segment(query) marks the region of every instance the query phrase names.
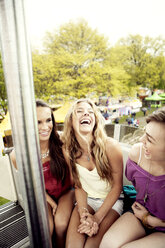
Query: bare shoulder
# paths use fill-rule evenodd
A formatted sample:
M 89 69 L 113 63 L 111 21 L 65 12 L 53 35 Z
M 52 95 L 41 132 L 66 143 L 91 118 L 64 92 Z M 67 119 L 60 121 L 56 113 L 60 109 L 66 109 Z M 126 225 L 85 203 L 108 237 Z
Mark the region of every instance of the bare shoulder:
M 106 153 L 108 158 L 111 162 L 113 161 L 116 162 L 114 161 L 119 161 L 121 160 L 122 162 L 122 151 L 120 145 L 118 141 L 112 138 L 108 137 L 106 141 Z
M 128 156 L 129 156 L 130 159 L 137 163 L 139 158 L 140 152 L 141 143 L 136 143 L 138 144 L 134 144 L 131 149 Z
M 121 152 L 121 148 L 119 142 L 116 140 L 110 137 L 108 137 L 106 141 L 106 151 L 109 151 L 111 148 L 111 151 L 115 152 L 119 152 L 120 153 Z
M 119 177 L 123 172 L 123 158 L 122 153 L 119 142 L 112 138 L 108 137 L 106 141 L 106 151 L 107 157 L 110 163 L 113 173 L 117 173 Z

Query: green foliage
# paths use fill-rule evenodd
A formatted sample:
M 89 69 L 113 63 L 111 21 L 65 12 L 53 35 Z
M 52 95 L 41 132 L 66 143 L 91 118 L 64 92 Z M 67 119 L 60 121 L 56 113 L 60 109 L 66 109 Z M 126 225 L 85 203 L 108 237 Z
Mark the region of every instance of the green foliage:
M 163 52 L 165 51 L 165 40 L 164 40 L 159 37 L 156 39 L 152 39 L 148 37 L 143 38 L 139 35 L 135 36 L 131 35 L 125 39 L 120 39 L 119 44 L 122 48 L 126 49 L 129 56 L 127 56 L 126 64 L 124 66 L 125 69 L 130 76 L 131 84 L 131 86 L 135 86 L 137 85 L 147 87 L 152 89 L 155 88 L 159 88 L 165 85 L 164 76 L 164 56 Z
M 153 39 L 149 37 L 142 37 L 139 35 L 130 35 L 125 39 L 121 39 L 114 47 L 110 47 L 107 39 L 96 30 L 91 29 L 86 21 L 82 20 L 75 23 L 70 22 L 62 26 L 57 30 L 52 33 L 47 33 L 45 37 L 45 49 L 42 54 L 34 50 L 32 55 L 33 63 L 33 72 L 35 91 L 36 97 L 52 101 L 61 99 L 79 98 L 93 95 L 96 96 L 105 95 L 114 96 L 131 96 L 135 95 L 139 87 L 143 86 L 152 89 L 158 88 L 165 89 L 165 41 L 160 37 Z M 1 59 L 0 56 L 0 107 L 3 113 L 7 113 L 7 98 L 4 81 L 4 77 Z
M 43 56 L 34 54 L 33 58 L 34 64 L 34 79 L 36 91 L 36 95 L 39 96 L 43 93 L 48 96 L 51 90 L 51 95 L 58 97 L 78 97 L 76 98 L 85 97 L 90 92 L 97 92 L 97 95 L 102 94 L 102 95 L 109 94 L 113 96 L 118 95 L 120 91 L 124 94 L 127 91 L 126 86 L 123 87 L 129 76 L 122 68 L 110 64 L 109 60 L 110 52 L 108 41 L 104 36 L 98 34 L 97 30 L 92 30 L 84 20 L 77 23 L 70 23 L 63 26 L 53 34 L 47 33 L 45 40 L 45 52 Z M 41 79 L 43 80 L 41 84 L 44 86 L 44 92 L 40 86 Z M 38 56 L 40 56 L 41 61 L 37 62 Z M 44 68 L 42 68 L 42 73 L 40 69 L 43 64 L 44 61 Z
M 84 20 L 82 20 L 76 23 L 70 22 L 62 26 L 53 33 L 47 33 L 45 39 L 45 47 L 44 54 L 33 53 L 34 74 L 35 90 L 37 97 L 46 98 L 51 97 L 55 99 L 62 98 L 78 97 L 77 98 L 88 96 L 90 93 L 95 92 L 95 95 L 126 96 L 135 95 L 139 86 L 143 86 L 151 88 L 165 88 L 165 58 L 163 53 L 165 46 L 165 41 L 160 38 L 154 39 L 147 37 L 144 38 L 139 35 L 129 35 L 126 39 L 122 39 L 113 47 L 109 47 L 108 40 L 103 36 L 98 34 L 97 30 L 92 30 Z
M 7 112 L 7 95 L 5 86 L 4 77 L 3 69 L 2 65 L 1 54 L 0 55 L 0 114 L 4 119 L 4 117 Z

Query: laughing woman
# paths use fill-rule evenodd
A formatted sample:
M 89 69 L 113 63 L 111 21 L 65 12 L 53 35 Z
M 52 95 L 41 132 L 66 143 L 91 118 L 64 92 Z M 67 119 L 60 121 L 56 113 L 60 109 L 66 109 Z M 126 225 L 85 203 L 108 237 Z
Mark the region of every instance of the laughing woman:
M 141 143 L 134 145 L 129 155 L 126 167 L 126 176 L 133 184 L 137 192 L 136 201 L 132 206 L 131 210 L 127 212 L 118 219 L 106 233 L 101 243 L 100 248 L 139 248 L 143 247 L 158 248 L 165 248 L 165 107 L 164 107 L 146 118 L 147 124 L 145 133 L 141 139 Z
M 75 186 L 76 201 L 77 203 L 73 211 L 68 229 L 66 243 L 66 248 L 89 248 L 98 247 L 104 234 L 115 220 L 119 217 L 122 212 L 123 202 L 119 198 L 122 187 L 122 182 L 123 168 L 121 151 L 118 143 L 113 139 L 106 136 L 103 126 L 104 121 L 102 116 L 95 105 L 88 99 L 79 99 L 72 107 L 68 113 L 65 120 L 63 136 L 62 135 L 63 147 L 63 151 L 70 168 Z
M 36 101 L 37 112 L 38 126 L 39 136 L 41 155 L 45 185 L 46 193 L 46 198 L 48 205 L 48 213 L 50 230 L 51 236 L 55 227 L 56 246 L 60 248 L 65 248 L 65 242 L 66 232 L 71 214 L 73 208 L 74 194 L 73 190 L 70 188 L 72 187 L 69 170 L 68 166 L 63 155 L 62 148 L 62 143 L 57 132 L 56 127 L 54 116 L 52 111 L 50 107 L 46 103 L 41 100 Z M 14 150 L 11 155 L 11 160 L 17 169 L 15 156 Z

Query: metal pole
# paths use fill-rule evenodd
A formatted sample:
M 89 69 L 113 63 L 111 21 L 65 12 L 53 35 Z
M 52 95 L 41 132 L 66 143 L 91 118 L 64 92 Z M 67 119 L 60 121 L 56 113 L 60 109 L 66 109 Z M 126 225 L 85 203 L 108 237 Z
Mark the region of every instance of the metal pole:
M 36 116 L 36 111 L 33 82 L 31 56 L 26 28 L 25 7 L 24 9 L 25 0 L 0 0 L 0 30 L 1 48 L 3 64 L 5 76 L 5 80 L 8 98 L 10 117 L 11 118 L 12 130 L 14 144 L 18 169 L 21 175 L 21 180 L 22 192 L 29 235 L 30 239 L 30 247 L 51 247 L 51 242 L 49 232 L 46 199 L 45 201 L 44 183 L 40 158 L 40 151 L 38 135 L 38 130 Z

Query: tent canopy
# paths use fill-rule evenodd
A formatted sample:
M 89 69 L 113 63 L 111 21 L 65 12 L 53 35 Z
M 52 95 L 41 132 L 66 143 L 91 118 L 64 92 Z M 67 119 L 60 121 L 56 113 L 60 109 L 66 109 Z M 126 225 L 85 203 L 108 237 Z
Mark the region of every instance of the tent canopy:
M 0 124 L 0 133 L 2 136 L 3 138 L 5 135 L 5 133 L 3 133 L 7 130 L 11 130 L 11 126 L 9 113 L 8 111 L 5 117 Z
M 165 98 L 165 93 L 163 93 L 158 96 L 161 96 L 162 98 Z M 164 100 L 165 100 L 165 99 L 164 99 Z
M 66 103 L 62 106 L 62 107 L 57 110 L 52 113 L 54 113 L 55 121 L 58 123 L 63 123 L 65 119 L 65 117 L 72 104 L 68 102 Z
M 151 101 L 160 101 L 164 100 L 164 98 L 160 96 L 155 92 L 152 96 L 144 98 L 146 99 L 144 100 Z

